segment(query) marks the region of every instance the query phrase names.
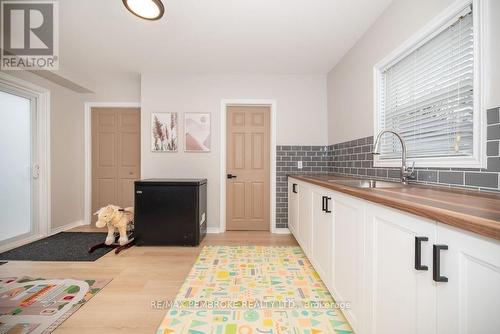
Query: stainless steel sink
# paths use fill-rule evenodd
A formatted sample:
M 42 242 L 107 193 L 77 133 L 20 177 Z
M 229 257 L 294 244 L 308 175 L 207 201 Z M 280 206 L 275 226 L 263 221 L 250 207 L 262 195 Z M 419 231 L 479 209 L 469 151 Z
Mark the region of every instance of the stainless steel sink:
M 351 180 L 345 180 L 333 179 L 328 181 L 336 184 L 348 186 L 358 188 L 396 188 L 405 186 L 403 183 L 382 181 L 370 179 L 362 180 L 355 179 Z

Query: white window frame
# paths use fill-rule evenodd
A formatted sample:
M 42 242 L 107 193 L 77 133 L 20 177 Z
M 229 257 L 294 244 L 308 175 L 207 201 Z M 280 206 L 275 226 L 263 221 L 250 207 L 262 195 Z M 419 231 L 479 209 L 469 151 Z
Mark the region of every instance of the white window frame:
M 484 75 L 485 71 L 484 52 L 485 29 L 484 22 L 486 7 L 485 1 L 477 0 L 459 0 L 445 10 L 409 39 L 373 67 L 374 100 L 374 137 L 383 130 L 380 125 L 380 116 L 382 109 L 381 89 L 383 85 L 383 70 L 393 65 L 449 27 L 460 13 L 466 8 L 472 4 L 473 8 L 474 48 L 474 74 L 473 83 L 474 87 L 473 138 L 473 155 L 468 157 L 445 157 L 409 158 L 411 162 L 415 161 L 415 167 L 433 167 L 486 168 L 486 126 L 484 106 L 485 102 Z M 401 159 L 382 159 L 378 156 L 374 156 L 374 167 L 393 167 L 401 165 Z

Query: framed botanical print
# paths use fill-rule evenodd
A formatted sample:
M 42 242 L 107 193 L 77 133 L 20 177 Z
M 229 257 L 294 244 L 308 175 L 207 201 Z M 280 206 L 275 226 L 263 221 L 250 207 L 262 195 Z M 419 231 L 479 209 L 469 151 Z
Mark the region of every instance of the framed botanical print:
M 163 112 L 159 113 L 151 113 L 151 148 L 152 152 L 177 152 L 178 148 L 178 120 L 177 113 L 172 113 Z

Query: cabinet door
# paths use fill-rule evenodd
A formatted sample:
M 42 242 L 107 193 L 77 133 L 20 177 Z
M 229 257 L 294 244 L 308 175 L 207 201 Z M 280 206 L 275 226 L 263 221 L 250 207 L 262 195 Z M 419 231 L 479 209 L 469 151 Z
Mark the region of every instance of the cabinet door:
M 365 305 L 363 289 L 364 277 L 365 220 L 364 211 L 365 204 L 351 197 L 335 194 L 333 213 L 334 211 L 333 251 L 331 259 L 333 268 L 332 291 L 335 299 L 339 302 L 349 301 L 351 306 L 349 309 L 343 310 L 345 315 L 356 332 L 361 332 L 361 322 Z
M 298 202 L 298 197 L 299 187 L 298 183 L 293 181 L 289 181 L 288 184 L 288 227 L 291 233 L 295 236 L 298 230 L 297 225 L 299 217 L 298 216 L 299 211 Z
M 437 297 L 437 328 L 439 334 L 476 333 L 500 333 L 500 242 L 450 227 L 438 223 L 437 238 L 437 244 L 449 246 L 447 250 L 441 250 L 439 255 L 440 263 L 440 276 L 446 277 L 449 281 L 436 283 Z
M 367 204 L 367 251 L 367 290 L 369 298 L 366 333 L 379 334 L 401 333 L 410 334 L 415 333 L 430 334 L 435 333 L 436 304 L 435 297 L 435 290 L 432 279 L 432 246 L 435 240 L 436 232 L 436 224 L 392 209 Z M 415 270 L 416 257 L 415 237 L 426 237 L 429 241 L 421 243 L 421 264 L 428 267 L 428 270 Z
M 311 253 L 310 248 L 312 236 L 312 191 L 310 186 L 300 183 L 299 200 L 299 214 L 297 240 L 307 256 L 311 258 Z
M 311 243 L 312 256 L 311 261 L 326 286 L 329 287 L 331 282 L 331 274 L 333 246 L 333 221 L 332 206 L 333 206 L 331 193 L 322 188 L 314 188 L 313 193 L 313 197 L 312 210 L 313 214 L 312 225 L 312 245 Z

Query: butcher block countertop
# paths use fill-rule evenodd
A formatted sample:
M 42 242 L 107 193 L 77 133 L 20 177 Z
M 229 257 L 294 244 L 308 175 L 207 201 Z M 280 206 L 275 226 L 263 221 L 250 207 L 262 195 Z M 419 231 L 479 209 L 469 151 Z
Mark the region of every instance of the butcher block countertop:
M 431 186 L 409 185 L 396 188 L 359 188 L 338 184 L 329 180 L 354 179 L 334 175 L 316 174 L 314 175 L 289 175 L 289 177 L 333 190 L 417 215 L 435 221 L 479 234 L 488 237 L 500 240 L 500 195 L 475 191 Z

